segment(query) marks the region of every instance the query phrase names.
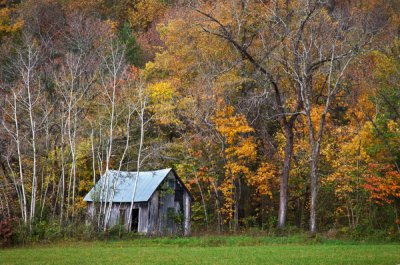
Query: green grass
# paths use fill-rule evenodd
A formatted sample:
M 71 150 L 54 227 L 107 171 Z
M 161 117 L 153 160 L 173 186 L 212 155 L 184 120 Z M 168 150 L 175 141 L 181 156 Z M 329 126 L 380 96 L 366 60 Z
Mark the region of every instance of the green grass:
M 236 236 L 222 236 L 220 237 L 164 238 L 98 242 L 61 242 L 54 244 L 15 248 L 0 250 L 0 264 L 138 264 L 325 264 L 390 264 L 395 265 L 400 263 L 400 244 L 361 243 L 348 241 L 316 240 L 306 240 L 300 236 L 284 237 L 258 237 Z

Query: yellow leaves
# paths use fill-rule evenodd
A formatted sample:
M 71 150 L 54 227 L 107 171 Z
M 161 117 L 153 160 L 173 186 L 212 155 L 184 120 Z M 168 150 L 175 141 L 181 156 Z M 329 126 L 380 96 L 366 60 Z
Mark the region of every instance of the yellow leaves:
M 240 135 L 246 133 L 254 132 L 254 129 L 249 126 L 246 119 L 243 114 L 238 114 L 234 115 L 234 108 L 231 106 L 229 106 L 217 111 L 215 117 L 215 122 L 217 131 L 224 137 L 226 138 L 228 144 L 234 144 L 236 140 L 240 139 Z
M 400 133 L 400 121 L 389 120 L 387 124 L 387 126 L 389 130 L 389 132 L 394 133 Z
M 240 179 L 244 179 L 247 182 L 249 178 L 253 178 L 253 184 L 258 184 L 253 176 L 254 174 L 250 168 L 250 166 L 256 159 L 256 150 L 257 148 L 254 137 L 247 135 L 255 130 L 250 127 L 244 115 L 242 114 L 236 114 L 234 108 L 231 106 L 226 106 L 221 109 L 216 111 L 214 118 L 212 119 L 215 123 L 216 130 L 223 138 L 226 145 L 224 151 L 225 161 L 225 176 L 224 180 L 219 188 L 224 196 L 224 202 L 222 212 L 227 219 L 224 221 L 231 220 L 233 213 L 233 205 L 235 201 L 234 195 L 237 183 Z M 260 192 L 266 189 L 264 187 L 260 187 Z
M 396 72 L 396 64 L 394 58 L 389 57 L 386 55 L 376 50 L 373 50 L 370 55 L 375 67 L 375 69 L 374 73 L 375 77 L 385 79 Z
M 198 74 L 199 69 L 204 72 L 208 67 L 214 68 L 226 63 L 233 61 L 234 53 L 228 52 L 232 47 L 218 37 L 211 34 L 206 34 L 195 22 L 198 16 L 198 13 L 191 13 L 190 19 L 187 19 L 188 14 L 184 13 L 181 17 L 169 20 L 167 24 L 159 24 L 157 28 L 166 47 L 164 51 L 156 56 L 156 64 L 162 68 L 175 73 L 182 81 L 187 80 Z
M 319 128 L 321 116 L 324 110 L 324 106 L 320 105 L 316 106 L 311 110 L 311 119 L 314 125 L 314 130 L 318 131 L 321 128 Z M 330 113 L 328 112 L 326 116 L 326 121 L 327 125 L 325 126 L 329 126 L 330 118 Z
M 169 82 L 164 82 L 162 81 L 148 86 L 148 90 L 150 94 L 150 97 L 151 101 L 155 102 L 164 101 L 168 101 L 172 99 L 174 93 L 174 89 Z
M 282 131 L 278 131 L 275 136 L 274 138 L 277 143 L 278 149 L 277 147 L 278 153 L 278 155 L 282 160 L 284 156 L 284 147 L 286 144 L 286 140 L 285 135 Z
M 332 172 L 326 177 L 322 179 L 322 185 L 332 187 L 336 197 L 344 203 L 346 203 L 351 200 L 356 187 L 366 189 L 370 194 L 370 199 L 380 202 L 391 203 L 393 196 L 397 196 L 397 191 L 399 184 L 400 175 L 394 170 L 393 159 L 388 147 L 394 150 L 400 145 L 400 127 L 398 121 L 387 119 L 377 117 L 375 121 L 366 121 L 362 116 L 357 123 L 350 123 L 347 125 L 329 132 L 333 134 L 336 144 L 339 146 L 337 154 L 332 153 L 332 159 L 327 161 L 332 165 Z M 349 112 L 354 111 L 350 109 Z
M 234 185 L 233 180 L 231 177 L 227 177 L 224 181 L 219 187 L 218 189 L 222 192 L 224 199 L 224 201 L 223 206 L 221 210 L 222 214 L 226 217 L 225 221 L 232 219 L 233 214 L 234 194 L 234 190 L 235 186 Z
M 253 136 L 248 138 L 244 139 L 237 144 L 236 146 L 226 148 L 226 152 L 227 158 L 231 158 L 235 157 L 240 160 L 243 159 L 248 159 L 252 160 L 255 159 L 256 155 L 256 143 L 255 145 L 254 140 Z
M 175 111 L 177 103 L 174 99 L 175 90 L 173 86 L 169 82 L 165 81 L 155 83 L 151 84 L 147 87 L 147 93 L 149 94 L 150 104 L 151 102 L 150 110 L 156 114 L 156 119 L 159 123 L 163 125 L 172 124 L 179 124 L 180 122 L 175 116 L 174 109 Z
M 167 8 L 163 1 L 155 0 L 143 0 L 141 1 L 134 1 L 134 8 L 128 11 L 129 15 L 129 21 L 132 27 L 140 31 L 144 31 L 148 29 L 150 25 L 164 14 Z
M 256 188 L 256 190 L 257 194 L 262 195 L 266 195 L 272 198 L 272 192 L 271 188 L 275 183 L 276 185 L 277 175 L 278 173 L 276 168 L 274 165 L 267 162 L 263 162 L 257 170 L 256 174 L 254 175 L 249 176 L 248 181 L 250 185 Z
M 252 169 L 252 165 L 254 168 L 257 157 L 257 146 L 254 137 L 249 134 L 255 131 L 248 123 L 246 117 L 242 114 L 237 114 L 232 106 L 226 106 L 216 112 L 213 120 L 216 126 L 216 130 L 220 133 L 224 140 L 226 145 L 224 152 L 226 161 L 225 166 L 225 178 L 219 188 L 223 195 L 224 201 L 222 211 L 227 221 L 231 219 L 234 211 L 233 207 L 235 200 L 235 192 L 238 187 L 236 186 L 238 182 L 242 181 L 255 188 L 256 195 L 264 195 L 272 197 L 272 186 L 276 184 L 277 169 L 274 165 L 266 162 L 261 163 L 255 173 Z
M 346 198 L 354 189 L 354 183 L 355 181 L 351 173 L 355 171 L 357 169 L 352 166 L 347 166 L 343 165 L 342 170 L 338 170 L 333 173 L 323 180 L 323 185 L 333 185 L 334 189 L 335 196 L 340 199 Z
M 225 174 L 228 176 L 234 177 L 242 175 L 244 176 L 248 176 L 251 172 L 249 168 L 247 166 L 243 165 L 238 162 L 227 162 L 226 166 L 225 167 L 227 173 Z
M 116 31 L 118 27 L 118 22 L 114 21 L 110 19 L 108 19 L 107 18 L 106 23 L 110 28 L 112 32 L 116 32 Z
M 23 20 L 22 19 L 18 19 L 14 21 L 13 22 L 12 15 L 13 11 L 14 13 L 14 9 L 10 8 L 0 8 L 0 37 L 4 34 L 8 34 L 13 33 L 18 31 L 22 28 L 23 24 Z
M 157 75 L 158 73 L 156 65 L 154 62 L 150 61 L 151 62 L 147 62 L 144 69 L 142 71 L 143 74 L 146 79 L 151 79 Z
M 393 159 L 390 149 L 395 150 L 400 146 L 400 125 L 399 121 L 389 120 L 375 121 L 375 125 L 370 121 L 366 122 L 360 131 L 358 136 L 362 144 L 363 159 L 367 162 L 372 162 L 374 163 L 378 161 L 380 162 L 387 163 Z M 375 127 L 374 126 L 378 127 L 379 133 Z
M 330 164 L 331 173 L 321 179 L 322 186 L 332 187 L 336 197 L 344 203 L 350 198 L 358 180 L 357 177 L 361 174 L 361 170 L 358 166 L 365 155 L 362 151 L 360 138 L 357 134 L 357 128 L 354 128 L 351 124 L 340 128 L 333 128 L 329 132 L 328 136 L 330 137 L 326 144 L 328 150 L 324 151 L 326 162 Z

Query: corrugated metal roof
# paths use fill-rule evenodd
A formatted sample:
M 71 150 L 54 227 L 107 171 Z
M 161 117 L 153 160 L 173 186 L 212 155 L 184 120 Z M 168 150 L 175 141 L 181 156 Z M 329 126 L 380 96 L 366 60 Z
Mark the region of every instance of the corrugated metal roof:
M 109 170 L 100 179 L 87 195 L 85 196 L 84 201 L 93 201 L 93 197 L 97 201 L 105 201 L 107 196 L 107 201 L 120 202 L 131 202 L 135 183 L 137 174 L 136 172 Z M 171 168 L 152 171 L 140 172 L 135 195 L 134 202 L 144 202 L 149 200 L 151 196 L 168 174 L 171 170 Z M 108 186 L 108 196 L 106 187 L 103 193 L 101 196 L 101 191 L 103 183 L 108 184 L 103 186 Z M 111 198 L 113 187 L 115 187 L 115 192 L 113 198 Z

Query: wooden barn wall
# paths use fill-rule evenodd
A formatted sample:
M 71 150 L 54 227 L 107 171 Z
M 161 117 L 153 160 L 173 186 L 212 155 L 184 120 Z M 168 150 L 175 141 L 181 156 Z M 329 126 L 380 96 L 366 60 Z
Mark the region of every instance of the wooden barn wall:
M 95 214 L 95 208 L 93 202 L 87 202 L 87 206 L 86 207 L 88 220 L 92 220 Z
M 125 229 L 128 229 L 129 221 L 129 215 L 130 203 L 113 203 L 111 210 L 110 217 L 109 221 L 107 226 L 110 227 L 114 226 L 118 224 L 123 224 L 125 227 Z M 135 203 L 132 209 L 139 209 L 139 216 L 138 233 L 147 233 L 148 229 L 149 210 L 147 201 L 143 203 Z M 91 220 L 95 213 L 95 208 L 93 202 L 87 202 L 87 215 L 89 220 Z
M 158 224 L 159 224 L 158 218 L 159 216 L 159 191 L 156 191 L 152 196 L 149 201 L 149 214 L 148 229 L 148 233 L 151 234 L 158 234 L 159 228 Z
M 121 218 L 123 218 L 123 223 L 126 230 L 129 230 L 129 215 L 130 203 L 123 203 L 122 205 L 121 203 L 120 214 L 122 214 Z M 134 209 L 138 208 L 136 207 L 138 206 L 134 204 L 133 210 Z
M 141 233 L 147 233 L 148 229 L 148 225 L 149 213 L 148 203 L 141 203 L 139 206 L 139 213 L 138 228 L 138 232 Z
M 174 199 L 174 195 L 167 194 L 169 195 L 161 195 L 159 201 L 160 199 L 159 218 L 159 222 L 158 226 L 159 228 L 159 232 L 162 234 L 170 234 L 174 233 L 174 227 L 168 227 L 168 208 L 174 208 L 176 212 Z
M 148 221 L 148 203 L 146 202 L 143 202 L 139 203 L 134 203 L 133 209 L 139 209 L 138 232 L 141 233 L 147 233 Z M 122 204 L 117 204 L 120 205 L 119 208 L 118 214 L 123 214 L 124 216 L 122 217 L 124 221 L 123 223 L 125 227 L 126 230 L 129 230 L 129 217 L 130 203 L 124 203 Z
M 183 191 L 183 203 L 181 199 L 177 201 L 174 193 L 158 190 L 150 197 L 149 202 L 137 203 L 134 204 L 133 209 L 139 209 L 138 232 L 151 235 L 166 235 L 177 234 L 190 235 L 190 231 L 191 227 L 190 223 L 191 211 L 191 197 L 185 189 Z M 107 226 L 111 227 L 118 224 L 123 224 L 128 231 L 129 227 L 129 215 L 130 203 L 113 203 L 109 222 Z M 88 218 L 92 218 L 95 214 L 95 210 L 94 203 L 88 201 L 87 206 L 87 210 Z M 171 171 L 164 181 L 168 184 L 168 180 L 175 180 L 175 187 L 178 187 L 176 183 L 177 179 Z M 182 223 L 177 223 L 178 218 L 174 218 L 180 214 L 182 215 Z M 172 211 L 175 216 L 171 217 L 168 213 L 168 211 Z M 178 197 L 182 198 L 182 194 Z
M 174 200 L 174 194 L 168 193 L 170 192 L 160 191 L 159 194 L 159 221 L 158 225 L 160 234 L 174 234 L 176 230 L 173 224 L 171 228 L 171 226 L 168 226 L 168 208 L 174 208 L 175 213 L 177 211 L 176 206 Z M 175 180 L 175 176 L 172 172 L 167 175 L 164 181 L 168 184 L 168 180 Z

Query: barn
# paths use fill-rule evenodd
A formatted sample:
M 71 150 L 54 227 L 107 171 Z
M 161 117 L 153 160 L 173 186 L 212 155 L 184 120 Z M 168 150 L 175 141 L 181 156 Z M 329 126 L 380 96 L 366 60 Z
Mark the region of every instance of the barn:
M 112 204 L 108 226 L 111 227 L 120 224 L 124 226 L 126 230 L 132 231 L 148 235 L 166 235 L 177 234 L 190 235 L 190 230 L 191 208 L 192 198 L 191 194 L 173 168 L 170 168 L 153 171 L 133 172 L 110 170 L 103 174 L 100 179 L 96 184 L 84 198 L 84 200 L 87 204 L 87 212 L 89 219 L 96 215 L 97 206 L 106 201 Z M 134 193 L 134 202 L 131 215 L 129 213 L 133 195 Z

